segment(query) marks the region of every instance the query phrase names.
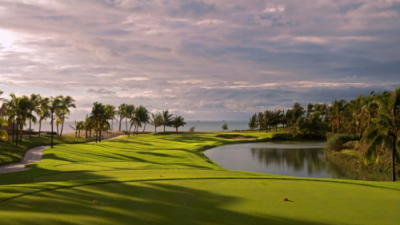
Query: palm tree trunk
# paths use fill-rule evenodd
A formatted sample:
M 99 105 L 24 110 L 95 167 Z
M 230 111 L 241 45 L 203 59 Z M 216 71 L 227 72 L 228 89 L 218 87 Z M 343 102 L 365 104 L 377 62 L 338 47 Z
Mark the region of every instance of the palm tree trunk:
M 178 131 L 178 127 L 176 127 L 176 134 Z
M 120 117 L 119 124 L 119 131 L 121 131 L 122 119 L 121 115 Z
M 99 136 L 99 142 L 101 142 L 101 138 L 102 128 L 102 123 L 100 122 Z
M 29 140 L 31 140 L 31 136 L 32 132 L 31 125 L 32 119 L 30 119 L 29 124 Z
M 60 138 L 62 136 L 64 123 L 64 117 L 63 115 L 61 126 L 60 133 Z
M 397 139 L 396 134 L 393 138 L 393 142 L 392 147 L 393 145 L 392 149 L 393 147 L 392 156 L 392 181 L 395 182 L 396 180 L 395 162 L 396 154 L 397 151 L 396 146 L 396 141 Z
M 57 130 L 57 136 L 59 136 L 59 124 L 56 124 Z
M 38 136 L 41 137 L 41 120 L 39 120 L 39 131 Z
M 16 126 L 16 146 L 18 146 L 18 123 Z
M 127 118 L 126 119 L 126 131 L 128 131 L 128 127 Z
M 12 125 L 13 123 L 12 128 L 12 142 L 14 142 L 14 138 L 15 128 L 15 124 L 13 120 Z
M 23 132 L 23 124 L 21 124 L 20 129 L 20 139 L 22 142 Z
M 164 124 L 164 131 L 165 133 L 165 128 L 166 126 Z
M 144 134 L 145 130 L 147 123 L 145 123 L 143 131 Z
M 53 125 L 54 121 L 53 116 L 54 116 L 52 112 L 51 117 L 51 148 L 53 148 L 53 131 L 54 133 L 53 129 Z
M 86 127 L 85 132 L 85 137 L 87 140 L 88 136 L 88 131 Z

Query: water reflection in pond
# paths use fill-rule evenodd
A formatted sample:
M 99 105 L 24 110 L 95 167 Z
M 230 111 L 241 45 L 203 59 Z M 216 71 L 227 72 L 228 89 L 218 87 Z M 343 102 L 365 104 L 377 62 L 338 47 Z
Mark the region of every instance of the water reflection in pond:
M 232 170 L 236 170 L 256 172 L 281 175 L 303 177 L 326 178 L 369 180 L 390 180 L 390 174 L 384 173 L 373 173 L 359 170 L 356 168 L 341 168 L 327 161 L 324 156 L 324 142 L 271 142 L 267 143 L 256 143 L 224 146 L 209 150 L 205 152 L 206 156 L 225 168 Z

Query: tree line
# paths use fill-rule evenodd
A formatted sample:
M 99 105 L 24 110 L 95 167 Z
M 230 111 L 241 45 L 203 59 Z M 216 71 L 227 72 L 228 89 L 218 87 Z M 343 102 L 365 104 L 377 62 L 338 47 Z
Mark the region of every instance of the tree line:
M 255 114 L 250 118 L 249 125 L 250 129 L 254 129 L 269 131 L 274 128 L 277 132 L 279 126 L 285 129 L 294 136 L 311 138 L 320 137 L 325 137 L 328 132 L 339 134 L 350 134 L 357 135 L 359 140 L 367 145 L 366 150 L 366 156 L 369 158 L 375 158 L 380 151 L 390 151 L 392 160 L 392 170 L 393 180 L 395 180 L 395 170 L 396 158 L 400 158 L 398 151 L 400 139 L 400 88 L 396 88 L 393 92 L 388 91 L 380 93 L 371 92 L 368 96 L 361 95 L 350 101 L 336 99 L 329 104 L 324 103 L 308 104 L 306 108 L 302 107 L 299 103 L 295 103 L 291 109 L 283 110 L 268 110 Z
M 0 126 L 6 126 L 11 129 L 11 141 L 18 145 L 18 142 L 22 140 L 22 136 L 24 132 L 24 128 L 28 128 L 29 139 L 32 139 L 32 124 L 39 124 L 38 136 L 40 137 L 42 132 L 41 130 L 43 121 L 50 120 L 51 130 L 51 147 L 53 147 L 53 136 L 62 137 L 63 134 L 65 121 L 68 120 L 72 108 L 76 108 L 75 100 L 70 96 L 43 97 L 38 94 L 32 94 L 29 96 L 25 96 L 18 97 L 14 94 L 10 94 L 10 98 L 6 99 L 0 98 L 3 102 L 0 118 Z M 139 128 L 143 128 L 144 133 L 147 124 L 153 125 L 156 133 L 158 127 L 163 126 L 165 131 L 166 127 L 171 127 L 175 128 L 177 133 L 179 128 L 185 126 L 186 122 L 182 116 L 175 116 L 167 110 L 156 113 L 151 113 L 142 105 L 136 106 L 132 104 L 122 104 L 117 108 L 112 105 L 105 105 L 96 101 L 93 106 L 90 114 L 86 115 L 85 120 L 76 122 L 71 128 L 75 130 L 75 137 L 81 137 L 81 131 L 85 131 L 85 138 L 92 138 L 92 131 L 97 141 L 101 142 L 102 132 L 113 130 L 113 121 L 119 121 L 119 131 L 123 131 L 129 135 L 133 132 L 139 134 Z M 123 120 L 125 120 L 125 131 L 122 127 Z M 55 125 L 56 133 L 54 130 Z
M 154 114 L 149 112 L 146 107 L 142 106 L 143 105 L 136 106 L 132 104 L 122 104 L 117 108 L 112 105 L 104 105 L 96 101 L 93 105 L 90 115 L 87 114 L 84 121 L 75 122 L 75 127 L 71 127 L 76 131 L 76 137 L 80 137 L 81 131 L 85 131 L 85 138 L 92 138 L 92 131 L 95 131 L 96 143 L 101 141 L 102 133 L 113 129 L 113 121 L 117 121 L 119 125 L 118 131 L 124 131 L 129 137 L 131 133 L 138 134 L 139 132 L 139 128 L 143 128 L 144 133 L 147 125 L 148 124 L 154 126 L 156 133 L 158 127 L 163 126 L 165 131 L 166 127 L 174 127 L 177 133 L 179 128 L 185 126 L 186 122 L 182 116 L 175 116 L 167 110 Z M 123 123 L 125 120 L 125 131 L 123 128 Z

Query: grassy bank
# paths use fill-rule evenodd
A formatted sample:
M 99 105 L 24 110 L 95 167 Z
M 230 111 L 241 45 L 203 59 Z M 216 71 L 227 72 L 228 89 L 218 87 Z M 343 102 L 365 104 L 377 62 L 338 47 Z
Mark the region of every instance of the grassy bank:
M 103 142 L 99 144 L 61 144 L 52 149 L 46 149 L 41 162 L 31 164 L 32 170 L 17 173 L 0 175 L 0 215 L 4 224 L 130 224 L 307 224 L 394 224 L 400 220 L 400 216 L 397 212 L 400 207 L 400 183 L 340 180 L 294 178 L 281 176 L 226 170 L 210 160 L 202 154 L 206 149 L 229 144 L 270 140 L 270 134 L 260 133 L 169 133 L 164 135 L 142 134 L 137 136 L 125 137 Z M 284 197 L 289 198 L 289 202 L 282 202 Z M 100 204 L 93 204 L 93 200 L 98 200 Z M 247 139 L 237 138 L 239 135 Z

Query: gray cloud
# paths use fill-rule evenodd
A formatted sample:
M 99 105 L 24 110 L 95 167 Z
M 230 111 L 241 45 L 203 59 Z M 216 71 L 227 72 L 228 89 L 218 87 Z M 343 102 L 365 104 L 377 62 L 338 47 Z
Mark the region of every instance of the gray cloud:
M 146 105 L 153 110 L 171 108 L 193 119 L 247 119 L 249 113 L 268 108 L 289 107 L 295 102 L 328 102 L 335 98 L 349 99 L 359 94 L 366 94 L 373 90 L 379 91 L 390 90 L 399 85 L 400 61 L 400 1 L 353 0 L 311 1 L 273 0 L 267 2 L 262 0 L 154 0 L 144 1 L 140 0 L 40 1 L 5 0 L 0 2 L 0 87 L 6 94 L 13 92 L 24 94 L 28 91 L 48 95 L 68 94 L 75 97 L 83 111 L 95 101 L 118 105 L 123 102 Z
M 107 89 L 102 88 L 100 89 L 96 89 L 98 90 L 93 89 L 89 89 L 85 92 L 90 93 L 105 95 L 109 95 L 114 94 L 117 92 L 107 90 Z

